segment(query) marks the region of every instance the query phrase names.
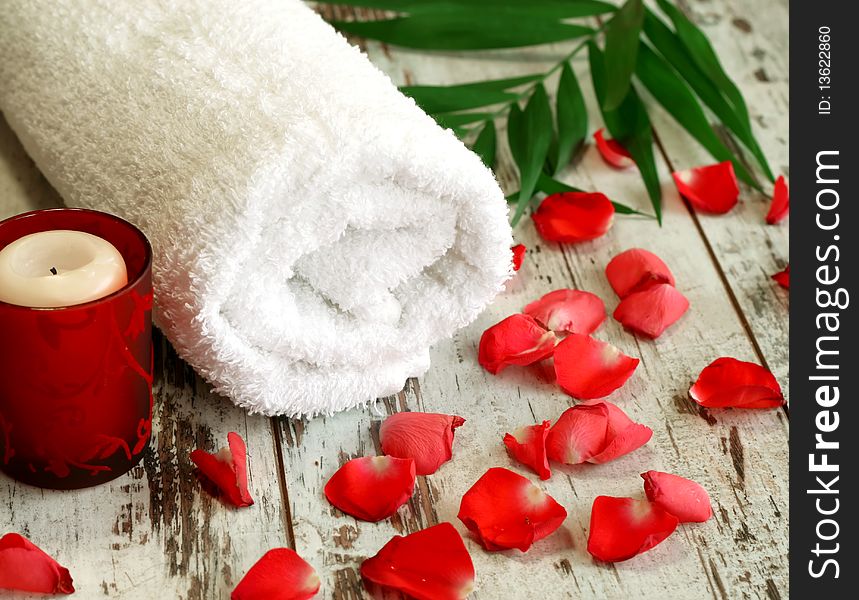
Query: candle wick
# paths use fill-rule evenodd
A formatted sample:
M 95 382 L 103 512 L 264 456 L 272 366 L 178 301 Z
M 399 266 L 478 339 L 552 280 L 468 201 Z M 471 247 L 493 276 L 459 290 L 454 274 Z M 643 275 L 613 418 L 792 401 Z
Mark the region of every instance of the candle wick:
M 54 267 L 52 267 L 51 266 L 50 271 L 53 275 L 57 275 L 58 273 L 57 269 Z

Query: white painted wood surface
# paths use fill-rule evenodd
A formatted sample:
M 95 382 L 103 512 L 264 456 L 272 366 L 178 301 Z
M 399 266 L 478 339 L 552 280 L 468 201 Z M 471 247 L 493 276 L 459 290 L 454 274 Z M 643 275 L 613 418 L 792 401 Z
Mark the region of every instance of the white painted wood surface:
M 664 257 L 692 305 L 688 314 L 657 341 L 638 340 L 611 319 L 595 334 L 643 360 L 630 382 L 609 398 L 655 431 L 651 443 L 614 463 L 554 469 L 553 478 L 541 485 L 569 510 L 562 529 L 523 554 L 516 551 L 489 554 L 465 535 L 478 575 L 473 599 L 584 598 L 769 598 L 787 598 L 787 451 L 788 423 L 785 411 L 705 411 L 688 401 L 686 391 L 702 367 L 722 354 L 767 363 L 787 387 L 787 295 L 767 278 L 785 264 L 788 250 L 787 227 L 763 224 L 769 199 L 744 189 L 740 206 L 725 217 L 694 216 L 673 192 L 668 164 L 681 168 L 710 161 L 668 118 L 655 112 L 655 126 L 666 153 L 658 158 L 665 187 L 665 224 L 620 216 L 609 235 L 592 243 L 568 247 L 542 243 L 526 218 L 515 234 L 529 249 L 524 266 L 493 305 L 472 325 L 434 349 L 432 370 L 395 397 L 381 400 L 374 406 L 308 422 L 248 416 L 212 394 L 157 336 L 155 439 L 141 466 L 111 484 L 80 492 L 45 492 L 0 479 L 0 531 L 20 531 L 71 568 L 80 598 L 224 598 L 249 566 L 271 546 L 292 546 L 318 569 L 323 581 L 320 598 L 364 599 L 357 567 L 394 535 L 450 520 L 465 534 L 456 517 L 461 496 L 489 466 L 506 466 L 539 481 L 508 458 L 500 438 L 515 427 L 557 417 L 571 402 L 551 381 L 551 369 L 541 366 L 491 376 L 476 364 L 476 347 L 482 330 L 546 292 L 561 287 L 583 288 L 602 296 L 610 313 L 617 301 L 602 272 L 615 253 L 639 245 Z M 457 413 L 468 421 L 457 433 L 453 461 L 418 482 L 414 498 L 391 519 L 378 524 L 361 523 L 334 510 L 321 495 L 324 483 L 345 459 L 378 451 L 378 425 L 385 415 L 402 409 Z M 775 171 L 787 173 L 787 2 L 712 0 L 681 4 L 712 38 L 726 66 L 745 92 L 761 141 Z M 613 566 L 595 563 L 585 551 L 591 502 L 597 494 L 642 496 L 640 471 L 668 470 L 697 480 L 711 492 L 716 516 L 705 524 L 686 525 L 652 552 Z M 538 71 L 559 58 L 567 46 L 461 56 L 431 56 L 367 43 L 368 55 L 397 82 L 448 83 Z M 220 447 L 233 429 L 249 442 L 251 489 L 258 504 L 247 510 L 229 509 L 200 490 L 187 455 L 195 446 Z M 0 217 L 60 202 L 23 152 L 5 122 L 0 122 Z M 603 191 L 620 202 L 647 209 L 648 202 L 637 174 L 609 170 L 591 147 L 562 176 L 573 185 Z M 513 182 L 507 157 L 498 172 L 503 183 Z

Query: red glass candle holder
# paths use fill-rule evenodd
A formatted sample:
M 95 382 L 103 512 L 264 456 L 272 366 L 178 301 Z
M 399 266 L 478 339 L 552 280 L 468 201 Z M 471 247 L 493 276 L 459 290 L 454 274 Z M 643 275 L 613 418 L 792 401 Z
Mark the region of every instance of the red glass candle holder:
M 74 489 L 100 484 L 126 473 L 140 460 L 150 438 L 152 417 L 151 248 L 144 234 L 130 223 L 109 214 L 89 210 L 61 208 L 29 212 L 0 222 L 0 250 L 25 235 L 55 229 L 78 230 L 98 236 L 113 244 L 125 259 L 128 285 L 106 297 L 78 305 L 56 308 L 30 308 L 0 302 L 0 469 L 22 482 L 52 489 Z

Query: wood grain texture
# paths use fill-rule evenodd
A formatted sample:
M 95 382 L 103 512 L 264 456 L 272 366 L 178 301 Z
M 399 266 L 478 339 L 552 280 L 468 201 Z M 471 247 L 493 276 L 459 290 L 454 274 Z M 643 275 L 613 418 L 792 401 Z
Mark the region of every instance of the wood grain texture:
M 170 346 L 156 331 L 153 438 L 140 464 L 127 474 L 107 484 L 91 489 L 62 492 L 41 490 L 26 486 L 0 474 L 0 534 L 11 531 L 21 532 L 71 570 L 78 598 L 169 599 L 194 600 L 225 598 L 244 573 L 268 548 L 289 545 L 271 419 L 248 415 L 224 399 L 212 395 L 189 367 L 179 360 Z M 202 490 L 188 455 L 196 447 L 212 451 L 226 444 L 226 434 L 232 430 L 242 434 L 249 447 L 249 479 L 257 505 L 245 510 L 233 510 Z M 0 219 L 27 210 L 60 205 L 59 199 L 18 144 L 5 121 L 0 121 Z M 3 592 L 3 597 L 19 600 L 30 596 Z
M 715 258 L 733 301 L 737 304 L 761 362 L 769 366 L 781 383 L 787 397 L 789 389 L 788 348 L 788 293 L 769 278 L 787 265 L 789 248 L 788 219 L 775 226 L 764 223 L 771 199 L 772 184 L 761 178 L 766 195 L 743 185 L 740 204 L 726 217 L 699 214 L 694 217 L 708 246 Z M 789 140 L 788 115 L 788 1 L 777 2 L 725 0 L 718 3 L 699 0 L 680 3 L 688 16 L 705 31 L 715 46 L 726 70 L 741 88 L 747 101 L 753 126 L 775 176 L 789 176 L 788 162 Z M 665 112 L 654 109 L 654 121 L 667 159 L 677 170 L 714 162 Z
M 44 491 L 24 486 L 4 476 L 0 480 L 0 505 L 9 507 L 0 514 L 0 531 L 19 531 L 71 569 L 79 598 L 167 599 L 200 600 L 206 598 L 226 598 L 241 576 L 268 548 L 288 545 L 270 419 L 249 416 L 224 400 L 208 393 L 160 335 L 156 335 L 156 372 L 154 438 L 141 463 L 125 475 L 103 486 L 71 492 Z M 251 509 L 233 510 L 203 491 L 187 455 L 197 447 L 212 451 L 225 444 L 227 432 L 238 431 L 249 444 L 249 476 L 256 503 Z M 4 594 L 3 598 L 29 598 L 25 595 Z
M 321 598 L 366 599 L 358 572 L 360 561 L 376 552 L 392 535 L 406 534 L 442 521 L 452 521 L 464 535 L 477 569 L 475 600 L 549 598 L 715 598 L 787 598 L 787 417 L 784 411 L 706 411 L 688 400 L 687 389 L 702 367 L 721 354 L 765 362 L 787 386 L 787 297 L 767 279 L 787 261 L 787 227 L 763 225 L 768 199 L 744 189 L 741 205 L 725 218 L 693 215 L 673 191 L 668 170 L 710 161 L 666 116 L 653 111 L 663 153 L 659 170 L 665 185 L 665 223 L 619 216 L 612 232 L 601 240 L 568 248 L 540 241 L 527 218 L 516 230 L 517 239 L 529 247 L 524 266 L 500 297 L 476 322 L 433 350 L 433 367 L 421 380 L 410 380 L 403 392 L 367 407 L 309 421 L 251 417 L 211 393 L 158 335 L 156 339 L 156 435 L 143 463 L 126 476 L 99 488 L 75 492 L 42 492 L 0 476 L 0 531 L 20 531 L 72 569 L 79 597 L 224 599 L 249 566 L 271 546 L 293 546 L 319 570 L 323 583 Z M 611 464 L 556 468 L 545 484 L 507 458 L 501 439 L 505 431 L 557 416 L 573 402 L 554 385 L 550 366 L 508 370 L 495 378 L 476 365 L 476 348 L 482 330 L 546 292 L 567 286 L 598 293 L 611 313 L 617 301 L 603 274 L 604 265 L 618 251 L 639 245 L 665 258 L 691 303 L 690 312 L 655 343 L 629 335 L 610 317 L 596 335 L 643 361 L 628 384 L 609 398 L 655 432 L 649 445 Z M 419 478 L 414 497 L 392 518 L 377 524 L 361 523 L 327 504 L 321 489 L 334 471 L 350 458 L 379 452 L 378 427 L 386 415 L 405 409 L 459 414 L 468 420 L 457 432 L 453 460 L 433 475 Z M 787 173 L 787 2 L 708 0 L 680 4 L 710 35 L 726 67 L 746 94 L 761 142 L 776 171 Z M 715 515 L 708 523 L 682 526 L 675 535 L 646 555 L 613 566 L 594 563 L 586 551 L 590 505 L 596 495 L 643 496 L 640 473 L 650 469 L 671 471 L 697 480 L 712 493 Z M 539 484 L 567 508 L 569 516 L 560 530 L 525 553 L 486 553 L 455 519 L 462 494 L 491 466 L 511 467 Z M 566 45 L 492 53 L 429 56 L 368 42 L 361 46 L 396 83 L 453 83 L 544 70 L 570 48 Z M 258 504 L 247 510 L 231 510 L 202 491 L 187 456 L 194 447 L 217 448 L 232 429 L 248 442 L 252 493 Z M 0 121 L 0 217 L 60 203 L 58 198 L 31 163 L 4 122 Z M 618 201 L 646 210 L 649 203 L 637 174 L 609 170 L 590 146 L 561 177 L 576 186 L 603 191 Z M 516 172 L 505 154 L 497 173 L 509 190 Z M 594 129 L 599 125 L 590 87 L 582 77 Z
M 530 247 L 525 266 L 501 297 L 471 326 L 434 350 L 433 369 L 397 399 L 382 403 L 385 412 L 406 409 L 456 413 L 469 420 L 457 435 L 456 461 L 426 479 L 438 520 L 455 522 L 460 497 L 489 466 L 512 466 L 501 443 L 502 434 L 520 425 L 556 418 L 571 402 L 551 384 L 551 374 L 543 367 L 491 377 L 476 365 L 476 345 L 482 330 L 545 292 L 567 286 L 593 291 L 605 299 L 610 312 L 616 301 L 601 271 L 610 257 L 628 247 L 643 246 L 666 258 L 693 306 L 688 316 L 657 342 L 638 340 L 610 321 L 598 335 L 643 360 L 636 378 L 610 398 L 655 430 L 654 439 L 644 450 L 606 466 L 562 469 L 544 486 L 571 513 L 563 529 L 524 555 L 517 553 L 488 554 L 468 540 L 479 576 L 475 598 L 513 597 L 678 598 L 778 597 L 787 594 L 787 418 L 783 412 L 702 411 L 687 398 L 687 389 L 702 367 L 721 354 L 776 364 L 786 375 L 786 306 L 768 278 L 723 261 L 731 258 L 716 228 L 706 229 L 681 201 L 668 182 L 672 157 L 693 143 L 663 117 L 657 123 L 664 149 L 661 175 L 666 184 L 666 223 L 661 230 L 652 222 L 620 217 L 612 234 L 600 242 L 564 248 L 542 244 L 527 221 L 517 230 L 517 239 Z M 303 471 L 287 477 L 294 513 L 305 512 L 296 529 L 296 547 L 302 552 L 304 537 L 313 538 L 309 553 L 323 553 L 323 580 L 330 583 L 327 593 L 336 598 L 362 597 L 356 572 L 362 558 L 375 552 L 393 531 L 387 526 L 362 524 L 312 500 L 321 498 L 321 487 L 338 465 L 334 457 L 352 457 L 374 447 L 373 424 L 379 417 L 365 411 L 358 422 L 344 414 L 307 424 L 305 435 L 329 440 L 316 484 Z M 597 494 L 641 496 L 640 472 L 651 468 L 684 474 L 701 482 L 712 494 L 717 517 L 706 525 L 684 526 L 677 535 L 651 553 L 614 567 L 594 564 L 585 550 L 590 504 Z M 372 60 L 399 83 L 451 83 L 516 75 L 545 69 L 569 47 L 530 49 L 471 58 L 433 56 L 393 49 L 370 42 L 364 45 Z M 636 174 L 610 171 L 591 148 L 564 177 L 573 185 L 604 191 L 619 201 L 645 209 L 648 202 Z M 786 237 L 763 243 L 765 200 L 755 197 L 722 221 L 745 261 L 755 262 L 774 248 L 786 250 Z M 775 301 L 754 308 L 743 284 L 766 290 Z M 420 521 L 425 508 L 412 504 L 402 509 L 394 522 Z M 511 159 L 503 155 L 498 171 L 508 190 L 515 184 Z M 348 548 L 331 553 L 323 531 L 335 542 L 348 530 Z M 731 226 L 737 217 L 748 225 L 738 234 Z M 762 211 L 755 222 L 746 205 L 752 203 Z M 758 339 L 764 328 L 773 335 Z M 598 114 L 590 97 L 590 114 Z M 770 150 L 785 138 L 765 145 Z M 710 161 L 692 153 L 691 160 Z
M 475 323 L 433 351 L 433 369 L 396 400 L 383 403 L 385 412 L 404 408 L 460 414 L 468 421 L 458 432 L 454 460 L 425 481 L 434 509 L 427 512 L 423 498 L 404 507 L 393 522 L 373 526 L 339 515 L 322 501 L 321 488 L 343 458 L 374 451 L 373 413 L 343 414 L 301 425 L 305 442 L 284 452 L 296 455 L 297 469 L 286 473 L 295 522 L 297 550 L 320 559 L 316 561 L 332 598 L 359 598 L 355 574 L 364 555 L 373 554 L 390 535 L 414 522 L 454 521 L 462 494 L 489 466 L 508 466 L 535 478 L 509 461 L 501 443 L 502 434 L 518 426 L 555 418 L 571 403 L 552 382 L 546 367 L 510 371 L 493 378 L 476 365 L 476 347 L 481 331 L 544 292 L 567 285 L 599 293 L 610 308 L 616 303 L 601 271 L 610 256 L 624 248 L 641 244 L 665 256 L 693 307 L 683 321 L 656 343 L 637 340 L 609 321 L 598 335 L 643 360 L 638 374 L 612 398 L 634 418 L 654 428 L 654 439 L 647 447 L 616 462 L 596 467 L 559 468 L 545 487 L 571 513 L 562 529 L 524 555 L 515 552 L 488 554 L 468 539 L 479 577 L 475 598 L 591 597 L 596 598 L 703 598 L 766 597 L 767 589 L 786 590 L 787 423 L 782 412 L 701 411 L 687 399 L 686 391 L 700 368 L 723 351 L 754 360 L 753 349 L 700 240 L 661 235 L 650 222 L 619 220 L 615 234 L 604 240 L 572 249 L 543 245 L 526 226 L 518 239 L 531 247 L 524 267 L 503 296 Z M 590 504 L 597 494 L 642 496 L 639 473 L 650 468 L 675 472 L 699 480 L 712 494 L 717 517 L 705 525 L 684 526 L 678 534 L 648 554 L 614 567 L 594 563 L 585 551 Z M 606 173 L 593 153 L 587 153 L 573 183 L 588 184 L 588 169 L 593 168 L 594 184 L 616 195 L 639 185 L 637 178 Z M 666 229 L 689 225 L 689 215 L 675 196 L 666 207 Z M 307 472 L 311 457 L 318 462 L 318 472 Z M 348 531 L 347 548 L 336 545 Z

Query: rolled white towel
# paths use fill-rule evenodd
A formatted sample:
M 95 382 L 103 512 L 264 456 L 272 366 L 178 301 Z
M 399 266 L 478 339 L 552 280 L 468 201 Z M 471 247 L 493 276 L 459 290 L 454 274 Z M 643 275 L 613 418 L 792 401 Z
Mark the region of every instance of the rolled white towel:
M 362 55 L 299 0 L 6 0 L 0 10 L 0 109 L 38 166 L 68 204 L 116 213 L 143 228 L 154 246 L 155 319 L 182 357 L 221 392 L 252 412 L 308 416 L 345 409 L 400 390 L 407 377 L 420 375 L 429 367 L 429 347 L 471 321 L 492 300 L 510 274 L 510 235 L 506 204 L 492 173 L 449 131 L 442 130 Z

